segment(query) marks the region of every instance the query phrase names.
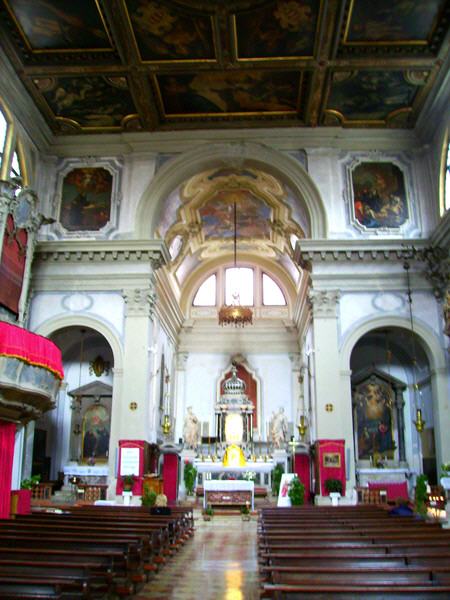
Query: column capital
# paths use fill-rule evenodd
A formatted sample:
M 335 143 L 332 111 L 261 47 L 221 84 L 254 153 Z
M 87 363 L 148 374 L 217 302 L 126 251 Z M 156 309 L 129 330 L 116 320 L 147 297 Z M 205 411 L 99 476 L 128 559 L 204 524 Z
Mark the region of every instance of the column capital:
M 152 317 L 156 301 L 156 294 L 153 287 L 149 288 L 138 288 L 121 290 L 125 303 L 125 314 L 127 317 L 132 316 L 147 316 Z
M 340 298 L 340 290 L 317 290 L 311 289 L 308 294 L 308 298 L 313 310 L 313 316 L 316 317 L 336 318 L 337 308 Z
M 177 352 L 176 355 L 176 368 L 178 371 L 182 371 L 186 370 L 186 365 L 189 354 L 190 353 L 184 352 Z

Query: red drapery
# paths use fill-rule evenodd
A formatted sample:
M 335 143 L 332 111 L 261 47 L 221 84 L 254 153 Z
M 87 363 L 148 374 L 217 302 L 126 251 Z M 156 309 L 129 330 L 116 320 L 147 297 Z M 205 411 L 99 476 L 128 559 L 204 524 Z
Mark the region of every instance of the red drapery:
M 254 407 L 253 418 L 253 428 L 256 429 L 258 425 L 257 402 L 257 383 L 250 373 L 246 370 L 244 366 L 240 364 L 237 364 L 237 377 L 241 379 L 245 382 L 246 386 L 246 392 L 245 392 L 248 396 Z M 231 370 L 225 376 L 221 383 L 221 392 L 223 395 L 223 386 L 226 380 L 228 380 L 231 376 Z
M 308 454 L 295 454 L 294 463 L 294 471 L 298 477 L 305 487 L 305 503 L 310 503 L 311 496 L 310 494 L 311 490 L 310 479 L 310 458 Z
M 23 278 L 26 260 L 27 234 L 26 229 L 21 229 L 15 230 L 14 219 L 10 213 L 7 218 L 0 265 L 0 281 L 2 282 L 0 288 L 0 303 L 17 315 L 19 311 L 19 302 L 22 288 Z
M 163 457 L 163 487 L 164 493 L 167 497 L 169 503 L 175 503 L 177 499 L 178 479 L 178 455 L 173 453 L 166 453 Z
M 345 495 L 346 481 L 345 458 L 345 440 L 317 440 L 316 445 L 316 463 L 320 484 L 320 495 L 325 496 L 330 495 L 325 486 L 326 479 L 337 479 L 341 481 L 343 490 L 341 495 Z
M 64 376 L 61 353 L 60 349 L 52 342 L 44 337 L 30 332 L 17 326 L 4 322 L 0 322 L 0 355 L 4 356 L 17 358 L 29 364 L 42 367 L 47 369 L 62 380 Z
M 16 424 L 0 420 L 0 519 L 7 519 L 10 515 L 11 489 L 12 468 L 13 464 Z
M 119 449 L 118 472 L 119 474 L 117 478 L 116 490 L 116 494 L 120 495 L 123 491 L 123 484 L 121 475 L 122 457 L 122 450 L 128 448 L 137 448 L 139 453 L 139 457 L 138 474 L 134 473 L 137 477 L 134 482 L 132 490 L 134 495 L 142 495 L 143 487 L 144 465 L 145 467 L 144 454 L 146 441 L 140 440 L 119 440 Z

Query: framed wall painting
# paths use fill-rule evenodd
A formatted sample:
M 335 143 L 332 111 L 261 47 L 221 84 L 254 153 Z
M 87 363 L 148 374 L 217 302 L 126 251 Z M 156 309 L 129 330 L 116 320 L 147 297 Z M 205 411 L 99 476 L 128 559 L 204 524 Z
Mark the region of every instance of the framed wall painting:
M 347 155 L 343 162 L 345 173 L 346 186 L 344 195 L 348 206 L 349 222 L 351 226 L 361 232 L 378 236 L 383 235 L 390 236 L 400 234 L 417 235 L 417 211 L 415 205 L 417 201 L 412 183 L 412 174 L 410 165 L 411 159 L 405 154 L 383 156 L 382 160 L 374 153 L 366 153 L 357 155 Z
M 120 202 L 119 192 L 120 188 L 121 162 L 114 160 L 100 160 L 83 162 L 75 159 L 68 159 L 61 163 L 57 177 L 54 209 L 57 221 L 52 228 L 58 238 L 90 237 L 99 238 L 106 238 L 116 229 Z
M 323 467 L 328 468 L 340 468 L 341 464 L 341 458 L 340 453 L 339 453 L 325 452 L 322 457 L 323 463 Z
M 83 417 L 82 432 L 82 461 L 87 463 L 104 462 L 108 461 L 110 430 L 110 415 L 106 407 L 100 404 L 94 404 L 87 409 Z

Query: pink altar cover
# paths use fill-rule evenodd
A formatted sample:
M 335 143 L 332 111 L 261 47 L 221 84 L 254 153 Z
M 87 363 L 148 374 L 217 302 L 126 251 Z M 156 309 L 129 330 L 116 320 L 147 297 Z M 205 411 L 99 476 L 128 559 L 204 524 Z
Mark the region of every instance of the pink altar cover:
M 298 477 L 305 487 L 305 504 L 310 503 L 311 496 L 310 494 L 311 490 L 310 481 L 310 458 L 308 454 L 302 454 L 298 453 L 300 454 L 295 454 L 294 465 L 294 471 Z
M 119 449 L 118 472 L 116 488 L 116 494 L 120 495 L 123 491 L 123 484 L 120 473 L 121 473 L 122 449 L 127 448 L 139 448 L 139 471 L 133 485 L 132 491 L 133 495 L 142 495 L 143 486 L 144 464 L 144 455 L 145 441 L 141 440 L 119 440 Z
M 13 467 L 14 449 L 16 428 L 16 424 L 0 420 L 0 519 L 6 519 L 10 517 L 11 491 L 12 465 Z
M 16 358 L 32 365 L 41 367 L 50 371 L 57 377 L 62 380 L 64 376 L 61 353 L 60 349 L 52 342 L 44 337 L 33 333 L 17 326 L 4 322 L 0 322 L 0 356 Z
M 163 468 L 162 472 L 163 476 L 163 487 L 164 493 L 167 497 L 169 503 L 175 503 L 177 499 L 178 481 L 179 459 L 178 454 L 172 453 L 165 453 L 163 456 Z
M 318 470 L 320 485 L 320 494 L 327 497 L 329 494 L 325 487 L 325 481 L 330 478 L 340 480 L 343 488 L 342 495 L 345 495 L 346 483 L 345 456 L 345 440 L 341 439 L 337 440 L 324 439 L 316 441 L 316 466 Z
M 368 484 L 369 490 L 386 490 L 387 494 L 387 501 L 394 501 L 400 498 L 404 499 L 408 499 L 409 496 L 407 483 L 406 481 L 400 482 L 395 482 L 369 481 Z

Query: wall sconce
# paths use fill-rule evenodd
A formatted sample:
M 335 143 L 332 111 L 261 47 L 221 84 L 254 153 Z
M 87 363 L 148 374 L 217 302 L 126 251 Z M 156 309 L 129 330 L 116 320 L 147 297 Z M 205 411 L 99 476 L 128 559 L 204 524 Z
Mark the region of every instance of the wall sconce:
M 164 417 L 162 427 L 162 431 L 164 435 L 168 435 L 171 431 L 171 426 L 170 415 L 166 414 Z
M 424 430 L 426 422 L 423 420 L 422 415 L 422 411 L 419 407 L 416 411 L 416 420 L 414 421 L 413 422 L 415 426 L 418 433 L 420 433 Z
M 297 426 L 298 431 L 301 438 L 303 440 L 305 436 L 308 429 L 307 418 L 303 415 L 301 415 L 299 424 Z

